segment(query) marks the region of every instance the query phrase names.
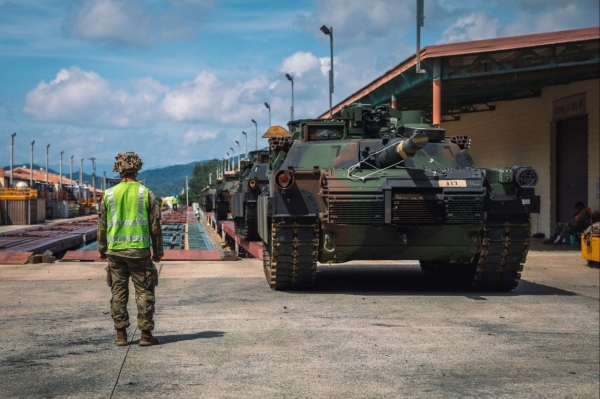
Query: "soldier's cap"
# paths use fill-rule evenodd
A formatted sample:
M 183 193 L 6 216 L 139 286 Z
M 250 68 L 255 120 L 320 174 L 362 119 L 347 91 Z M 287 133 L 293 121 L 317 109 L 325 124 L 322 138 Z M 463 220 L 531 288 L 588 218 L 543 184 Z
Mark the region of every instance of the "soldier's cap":
M 278 125 L 273 125 L 263 134 L 262 138 L 267 138 L 282 137 L 287 138 L 292 137 L 292 135 L 289 131 L 282 127 Z
M 138 171 L 142 168 L 143 163 L 141 159 L 136 153 L 132 152 L 127 152 L 123 153 L 119 153 L 115 158 L 115 163 L 113 169 L 113 171 L 121 174 L 134 173 Z

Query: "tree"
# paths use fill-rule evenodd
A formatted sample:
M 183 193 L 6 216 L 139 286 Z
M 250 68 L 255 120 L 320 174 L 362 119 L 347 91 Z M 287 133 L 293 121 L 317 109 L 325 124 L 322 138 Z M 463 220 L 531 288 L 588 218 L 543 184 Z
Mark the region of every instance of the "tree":
M 201 163 L 197 163 L 194 168 L 192 176 L 188 184 L 189 191 L 188 192 L 190 202 L 197 202 L 202 189 L 209 185 L 209 179 L 214 184 L 216 180 L 216 171 L 220 161 L 215 159 Z M 208 176 L 212 176 L 211 180 Z

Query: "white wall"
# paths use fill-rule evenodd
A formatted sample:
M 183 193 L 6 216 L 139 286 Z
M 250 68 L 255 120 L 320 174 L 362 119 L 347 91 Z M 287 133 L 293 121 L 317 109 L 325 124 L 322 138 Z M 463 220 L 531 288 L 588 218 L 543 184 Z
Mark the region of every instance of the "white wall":
M 518 165 L 534 167 L 539 174 L 540 180 L 535 193 L 541 196 L 541 211 L 539 215 L 532 215 L 532 233 L 541 232 L 549 236 L 554 225 L 555 169 L 554 161 L 555 145 L 555 123 L 552 119 L 552 104 L 555 100 L 575 94 L 586 92 L 586 109 L 588 116 L 588 203 L 594 212 L 600 211 L 600 200 L 597 196 L 597 183 L 600 178 L 600 135 L 599 112 L 600 104 L 599 89 L 600 81 L 596 79 L 543 88 L 541 97 L 495 103 L 496 107 L 495 111 L 466 114 L 461 115 L 460 121 L 442 123 L 441 127 L 447 129 L 447 136 L 458 135 L 467 135 L 472 139 L 471 152 L 477 167 L 498 167 Z

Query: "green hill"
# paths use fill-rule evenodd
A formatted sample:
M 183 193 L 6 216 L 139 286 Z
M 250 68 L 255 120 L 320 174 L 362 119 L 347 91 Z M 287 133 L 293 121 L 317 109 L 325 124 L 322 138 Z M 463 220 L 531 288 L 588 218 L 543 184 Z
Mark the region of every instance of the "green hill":
M 159 197 L 164 197 L 173 195 L 174 192 L 179 195 L 186 185 L 185 180 L 186 175 L 191 180 L 195 164 L 198 163 L 203 163 L 207 161 L 201 161 L 180 165 L 175 165 L 157 169 L 143 170 L 138 174 L 138 180 L 143 180 L 145 185 Z

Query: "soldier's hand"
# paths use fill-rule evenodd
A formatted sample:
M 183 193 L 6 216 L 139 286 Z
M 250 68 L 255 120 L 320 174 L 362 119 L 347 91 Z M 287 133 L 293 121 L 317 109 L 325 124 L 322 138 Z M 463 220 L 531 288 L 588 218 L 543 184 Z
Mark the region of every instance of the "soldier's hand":
M 99 255 L 99 259 L 104 260 L 105 260 L 109 257 L 105 254 L 100 253 Z
M 159 256 L 155 254 L 152 255 L 152 260 L 155 262 L 160 262 L 162 258 L 162 256 Z

